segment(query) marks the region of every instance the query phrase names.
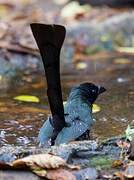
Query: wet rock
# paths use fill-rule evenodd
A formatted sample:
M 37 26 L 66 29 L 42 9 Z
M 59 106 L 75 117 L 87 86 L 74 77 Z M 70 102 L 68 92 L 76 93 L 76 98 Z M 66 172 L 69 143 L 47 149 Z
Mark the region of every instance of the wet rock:
M 85 179 L 89 180 L 87 179 L 96 180 L 97 176 L 98 178 L 98 173 L 96 169 L 94 168 L 85 168 L 87 169 L 83 169 L 74 173 L 75 177 L 76 175 L 77 180 L 87 180 Z
M 127 167 L 124 174 L 125 178 L 130 179 L 134 179 L 134 162 L 130 162 Z
M 68 162 L 71 164 L 75 165 L 79 165 L 83 168 L 90 166 L 89 165 L 89 159 L 75 158 L 70 158 L 72 159 Z
M 53 146 L 48 148 L 30 147 L 25 148 L 21 146 L 17 146 L 9 145 L 1 147 L 0 152 L 0 157 L 1 161 L 5 156 L 5 160 L 7 154 L 11 154 L 11 156 L 6 160 L 8 160 L 7 162 L 11 161 L 17 158 L 22 158 L 28 155 L 42 153 L 52 153 L 59 156 L 63 158 L 67 161 L 72 155 L 73 154 L 77 151 L 77 152 L 83 150 L 92 150 L 94 146 L 95 142 L 96 141 L 79 141 L 75 142 L 67 144 L 62 144 L 59 146 Z M 97 144 L 96 147 L 97 149 Z
M 95 151 L 86 151 L 82 150 L 77 152 L 76 151 L 75 155 L 80 158 L 88 158 L 98 155 L 105 155 L 106 153 L 105 152 Z
M 10 153 L 9 154 L 3 153 L 5 154 L 0 154 L 0 162 L 10 162 L 14 160 L 15 158 L 16 160 L 16 156 Z
M 17 147 L 9 145 L 1 147 L 0 152 L 0 161 L 2 162 L 6 162 L 4 163 L 10 162 L 16 159 L 17 157 L 17 152 L 18 154 L 21 150 L 21 147 Z
M 130 141 L 130 146 L 128 151 L 129 157 L 129 159 L 134 160 L 134 136 L 131 142 Z

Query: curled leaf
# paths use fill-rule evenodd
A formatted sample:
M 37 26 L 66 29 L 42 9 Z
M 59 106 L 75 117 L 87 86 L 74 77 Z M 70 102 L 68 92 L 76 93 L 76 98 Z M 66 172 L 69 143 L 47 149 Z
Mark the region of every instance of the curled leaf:
M 38 167 L 41 168 L 53 169 L 58 168 L 61 166 L 64 166 L 66 164 L 65 160 L 57 156 L 49 154 L 38 154 L 36 155 L 31 155 L 27 157 L 20 159 L 17 160 L 13 162 L 13 166 L 18 167 L 16 166 L 21 166 L 22 164 L 22 166 L 26 165 L 27 166 L 31 168 L 29 169 L 34 169 Z
M 58 179 L 65 180 L 76 180 L 75 176 L 69 171 L 81 169 L 80 168 L 79 166 L 71 165 L 67 164 L 65 160 L 58 156 L 50 154 L 37 154 L 35 155 L 31 155 L 21 159 L 16 160 L 9 164 L 4 163 L 0 163 L 0 169 L 3 170 L 24 170 L 30 170 L 37 175 L 41 177 L 44 177 L 48 179 L 55 180 L 60 180 Z
M 14 97 L 15 100 L 27 102 L 33 102 L 38 103 L 40 101 L 38 97 L 30 95 L 22 95 Z

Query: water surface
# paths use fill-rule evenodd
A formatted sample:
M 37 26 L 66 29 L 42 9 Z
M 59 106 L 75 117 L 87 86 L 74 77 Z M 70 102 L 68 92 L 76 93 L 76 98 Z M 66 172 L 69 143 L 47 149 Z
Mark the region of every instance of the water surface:
M 102 85 L 107 89 L 107 92 L 103 94 L 97 99 L 96 103 L 101 107 L 101 111 L 93 115 L 96 120 L 92 130 L 92 134 L 93 138 L 97 138 L 101 139 L 117 135 L 123 134 L 128 124 L 132 124 L 134 120 L 134 67 L 133 58 L 128 58 L 124 60 L 113 58 L 115 59 L 101 60 L 96 60 L 85 62 L 86 65 L 85 68 L 79 69 L 81 68 L 76 69 L 77 65 L 73 64 L 69 73 L 63 73 L 61 80 L 62 80 L 63 96 L 65 101 L 71 88 L 77 84 L 84 82 L 93 82 L 97 84 Z M 36 141 L 39 129 L 50 112 L 47 99 L 46 92 L 46 84 L 44 76 L 40 72 L 38 75 L 34 74 L 26 75 L 14 80 L 8 88 L 3 90 L 1 86 L 0 101 L 0 146 L 8 144 L 31 146 L 36 145 Z M 13 97 L 24 94 L 29 95 L 34 95 L 40 98 L 40 103 L 35 103 L 19 102 L 13 99 Z

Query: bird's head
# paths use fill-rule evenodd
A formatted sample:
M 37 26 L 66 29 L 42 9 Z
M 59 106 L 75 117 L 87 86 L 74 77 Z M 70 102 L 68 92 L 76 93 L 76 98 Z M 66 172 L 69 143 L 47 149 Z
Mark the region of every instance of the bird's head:
M 87 83 L 83 83 L 79 85 L 79 88 L 83 96 L 84 96 L 92 105 L 97 98 L 98 96 L 99 95 L 107 90 L 103 87 L 95 85 L 96 84 L 85 82 Z

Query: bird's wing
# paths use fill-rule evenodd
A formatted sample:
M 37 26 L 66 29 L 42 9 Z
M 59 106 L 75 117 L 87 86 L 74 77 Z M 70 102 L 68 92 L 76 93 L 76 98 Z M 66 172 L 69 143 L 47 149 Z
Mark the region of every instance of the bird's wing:
M 62 130 L 58 135 L 55 141 L 55 144 L 58 145 L 63 143 L 67 143 L 76 139 L 84 133 L 88 128 L 87 124 L 86 124 L 83 122 L 75 123 L 74 121 L 74 124 L 72 126 L 63 128 Z
M 56 144 L 58 145 L 62 143 L 67 143 L 76 139 L 82 135 L 86 130 L 91 128 L 91 126 L 93 123 L 92 113 L 90 109 L 89 110 L 89 106 L 85 105 L 79 105 L 79 108 L 77 105 L 77 110 L 73 109 L 72 110 L 68 116 L 65 116 L 65 119 L 68 125 L 69 124 L 71 125 L 68 127 L 64 127 L 60 133 L 58 135 L 55 141 Z

